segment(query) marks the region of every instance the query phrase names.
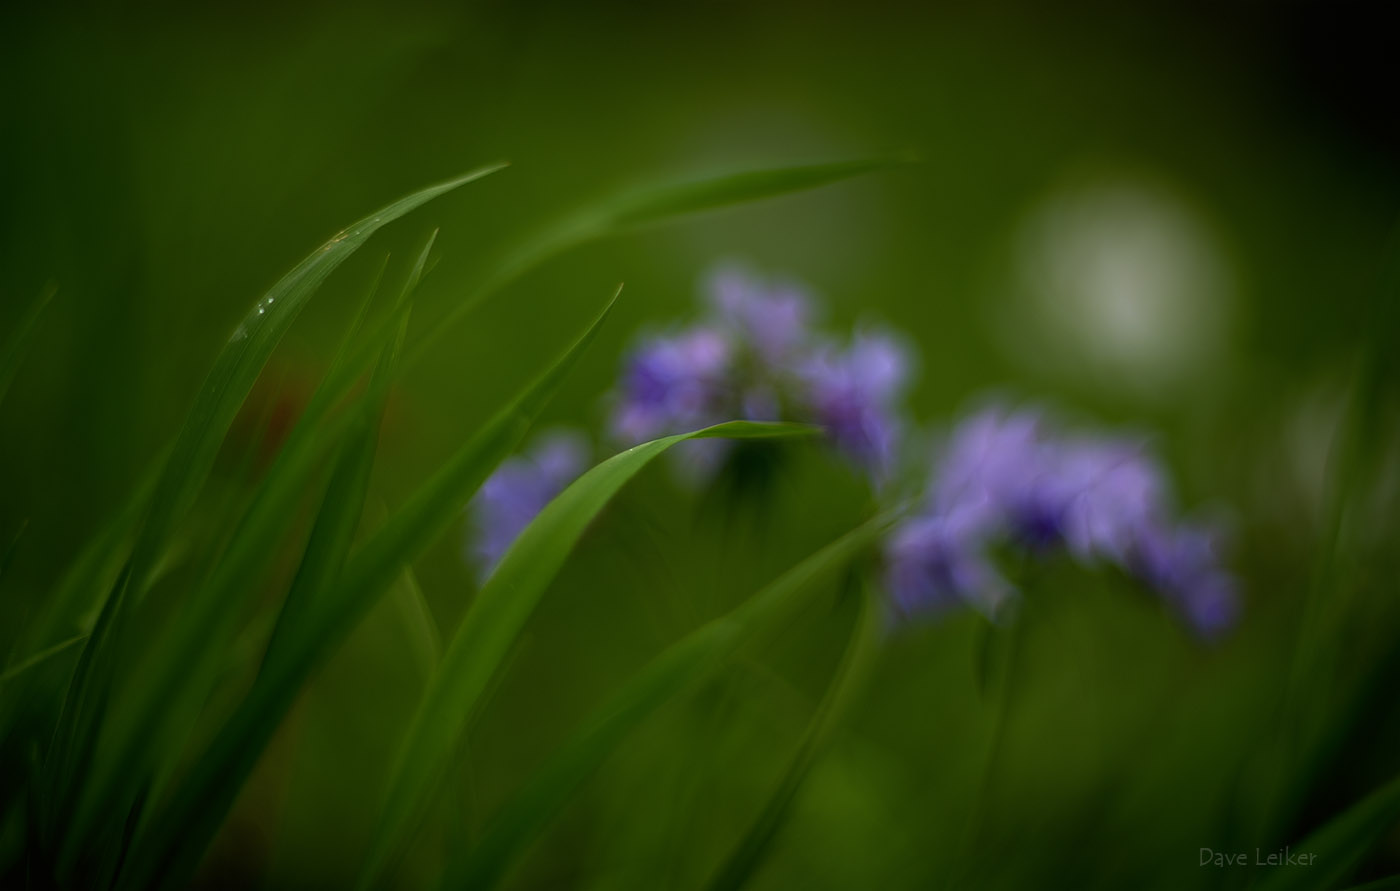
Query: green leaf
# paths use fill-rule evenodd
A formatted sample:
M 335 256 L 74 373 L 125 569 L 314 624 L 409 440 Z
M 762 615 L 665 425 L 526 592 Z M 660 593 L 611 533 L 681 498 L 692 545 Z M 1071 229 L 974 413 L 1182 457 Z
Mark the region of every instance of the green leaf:
M 892 517 L 882 516 L 867 522 L 801 562 L 730 613 L 712 621 L 672 645 L 637 673 L 555 752 L 493 820 L 481 842 L 450 865 L 446 887 L 479 889 L 493 886 L 504 876 L 512 861 L 541 832 L 574 791 L 608 757 L 628 734 L 665 702 L 708 679 L 740 649 L 777 635 L 811 601 L 815 583 L 839 570 L 873 544 L 889 527 Z M 871 623 L 860 626 L 862 646 L 867 646 L 865 634 L 879 630 Z M 851 658 L 841 676 L 859 680 Z
M 14 378 L 27 353 L 30 341 L 44 310 L 57 292 L 57 285 L 49 284 L 41 293 L 37 301 L 25 312 L 0 348 L 0 403 L 3 401 Z
M 171 533 L 202 486 L 228 430 L 270 354 L 319 285 L 379 228 L 434 198 L 502 168 L 496 164 L 409 195 L 343 230 L 284 276 L 251 309 L 223 349 L 199 392 L 159 477 L 121 582 L 108 595 L 101 620 L 85 646 L 60 721 L 47 778 L 62 819 L 79 783 L 77 772 L 88 770 L 88 757 L 74 757 L 76 736 L 94 736 L 105 714 L 112 674 L 111 642 L 121 639 L 131 604 L 145 593 L 143 584 Z M 65 829 L 60 864 L 63 869 L 90 846 L 97 821 L 120 821 L 146 773 L 140 767 L 158 753 L 141 738 L 152 718 L 180 721 L 179 709 L 169 708 L 164 685 L 137 686 L 137 704 L 126 716 L 125 730 L 118 727 L 116 745 L 95 768 L 94 783 L 83 793 L 77 815 Z M 193 690 L 208 672 L 189 672 L 179 661 L 191 653 L 219 652 L 188 630 L 175 639 L 182 646 L 155 654 L 154 677 L 182 686 L 188 676 Z M 194 615 L 184 621 L 186 630 L 227 622 L 232 613 L 208 587 L 190 605 Z M 289 485 L 258 493 L 269 517 L 285 517 L 269 506 L 296 487 Z M 245 542 L 258 537 L 264 526 L 244 518 Z M 249 545 L 243 552 L 249 562 L 265 559 L 265 555 Z M 295 453 L 297 460 L 311 458 L 309 447 Z M 90 751 L 94 742 L 87 738 L 81 744 Z
M 755 821 L 708 885 L 713 889 L 737 889 L 743 887 L 760 866 L 810 771 L 824 753 L 832 735 L 852 703 L 863 690 L 879 654 L 883 628 L 881 608 L 875 594 L 867 587 L 861 600 L 861 607 L 848 648 L 788 768 Z
M 751 171 L 710 179 L 660 187 L 628 194 L 602 207 L 595 216 L 601 229 L 619 231 L 674 217 L 811 189 L 907 162 L 903 159 L 868 159 Z
M 38 652 L 8 667 L 0 676 L 0 686 L 5 683 L 53 657 L 67 650 L 86 639 L 87 635 L 80 634 Z
M 3 552 L 0 552 L 0 579 L 3 579 L 15 554 L 17 553 L 19 545 L 28 528 L 28 519 L 22 521 L 19 527 L 11 537 Z
M 480 303 L 543 262 L 583 244 L 684 215 L 775 197 L 822 186 L 907 162 L 893 159 L 869 159 L 751 171 L 681 183 L 672 183 L 614 195 L 574 213 L 540 231 L 504 257 L 466 297 L 458 302 L 408 353 L 405 365 L 411 365 Z
M 386 346 L 379 370 L 371 382 L 368 401 L 373 413 L 357 415 L 354 426 L 342 443 L 310 536 L 272 635 L 274 640 L 303 632 L 298 623 L 315 605 L 325 600 L 341 579 L 365 505 L 391 370 L 401 347 L 408 316 L 401 311 L 398 336 Z M 149 833 L 140 836 L 121 878 L 121 887 L 144 888 L 170 884 L 183 885 L 197 866 L 205 845 L 213 836 L 262 750 L 240 746 L 240 740 L 222 734 L 212 742 L 209 754 L 199 765 L 216 764 L 223 768 L 214 773 L 196 773 L 174 793 L 173 803 L 150 823 Z M 201 840 L 204 844 L 189 844 L 191 838 Z
M 1389 891 L 1389 889 L 1400 889 L 1400 874 L 1397 874 L 1360 885 L 1351 887 L 1346 891 Z
M 322 282 L 379 228 L 438 196 L 504 168 L 498 163 L 414 193 L 388 205 L 337 234 L 283 277 L 254 305 L 225 346 L 206 379 L 178 438 L 159 484 L 136 551 L 136 577 L 140 577 L 153 552 L 191 502 L 203 482 L 228 429 L 271 352 Z
M 386 803 L 359 886 L 373 886 L 416 830 L 436 786 L 444 776 L 482 696 L 530 614 L 588 524 L 620 488 L 653 459 L 679 443 L 700 438 L 770 438 L 814 433 L 814 428 L 799 425 L 734 422 L 658 439 L 629 449 L 595 466 L 562 492 L 520 534 L 482 588 L 444 654 L 438 674 L 427 691 L 398 758 Z
M 1313 866 L 1306 869 L 1275 869 L 1259 887 L 1264 891 L 1299 891 L 1335 887 L 1355 870 L 1365 856 L 1381 838 L 1394 829 L 1400 819 L 1400 776 L 1398 776 L 1293 846 L 1297 852 L 1314 855 Z
M 620 193 L 569 215 L 536 233 L 487 271 L 483 279 L 462 298 L 407 351 L 404 368 L 411 367 L 478 306 L 530 270 L 556 256 L 583 244 L 686 214 L 782 195 L 831 183 L 907 162 L 893 159 L 873 159 L 762 170 Z M 327 386 L 327 399 L 308 406 L 307 415 L 314 418 L 350 388 L 357 370 L 370 360 L 363 348 Z
M 160 874 L 165 885 L 177 886 L 187 879 L 227 814 L 238 791 L 307 681 L 418 555 L 453 521 L 477 487 L 503 459 L 512 453 L 610 313 L 616 293 L 600 315 L 560 359 L 476 434 L 390 521 L 350 556 L 346 569 L 328 591 L 305 588 L 295 597 L 289 596 L 252 688 L 163 808 L 149 839 L 138 839 L 140 869 L 132 869 L 125 881 L 138 888 L 148 875 Z
M 514 452 L 561 383 L 608 317 L 621 291 L 621 286 L 586 331 L 551 368 L 533 382 L 518 398 L 489 421 L 480 431 L 422 486 L 352 558 L 347 584 L 336 602 L 328 605 L 315 622 L 322 632 L 337 640 L 349 631 L 374 602 L 425 549 L 459 516 L 462 507 L 498 464 Z M 287 656 L 294 664 L 308 657 L 304 648 Z M 284 654 L 270 647 L 268 660 L 275 663 Z
M 441 656 L 441 644 L 440 635 L 430 608 L 412 569 L 408 568 L 404 572 L 399 583 L 393 590 L 394 602 L 402 621 L 410 649 L 421 674 L 425 678 L 431 678 L 439 663 Z

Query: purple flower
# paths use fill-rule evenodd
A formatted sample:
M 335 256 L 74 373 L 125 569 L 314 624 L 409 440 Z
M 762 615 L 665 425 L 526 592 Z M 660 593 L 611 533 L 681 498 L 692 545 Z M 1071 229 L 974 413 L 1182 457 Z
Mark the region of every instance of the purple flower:
M 1017 544 L 1036 556 L 1061 546 L 1084 565 L 1112 564 L 1136 576 L 1172 605 L 1201 636 L 1216 637 L 1238 619 L 1238 600 L 1232 578 L 1221 569 L 1216 555 L 1218 535 L 1200 527 L 1171 523 L 1164 474 L 1143 444 L 1109 436 L 1069 436 L 1057 430 L 1041 411 L 992 406 L 967 418 L 951 433 L 936 469 L 925 508 L 895 531 L 886 548 L 891 596 L 902 609 L 910 603 L 943 603 L 959 598 L 985 609 L 988 596 L 996 599 L 1013 590 L 998 576 L 987 556 L 989 549 L 1004 543 Z
M 1234 581 L 1220 566 L 1218 555 L 1220 536 L 1218 531 L 1197 525 L 1182 524 L 1175 527 L 1145 529 L 1136 544 L 1129 568 L 1173 606 L 1199 634 L 1209 638 L 1217 637 L 1232 627 L 1237 619 L 1240 605 Z
M 1065 462 L 1064 475 L 1071 481 L 1076 494 L 1066 510 L 1064 535 L 1070 552 L 1082 562 L 1101 560 L 1121 566 L 1126 565 L 1137 543 L 1167 510 L 1166 487 L 1161 469 L 1140 444 L 1108 440 L 1088 440 L 1071 445 Z
M 949 514 L 975 504 L 982 526 L 1020 531 L 1031 544 L 1055 539 L 1058 535 L 1063 498 L 1053 472 L 1051 451 L 1042 440 L 1040 413 L 1028 411 L 1010 412 L 994 405 L 966 419 L 951 434 L 935 476 L 933 501 L 936 510 Z
M 694 326 L 669 335 L 647 337 L 629 357 L 614 402 L 611 426 L 616 439 L 631 444 L 732 419 L 809 421 L 826 427 L 832 442 L 880 483 L 889 471 L 902 426 L 897 404 L 912 370 L 912 352 L 889 334 L 858 333 L 848 346 L 840 349 L 811 330 L 812 301 L 793 285 L 766 283 L 734 268 L 723 268 L 707 280 L 707 314 Z M 678 452 L 691 479 L 702 479 L 718 469 L 732 448 L 721 441 L 691 444 Z
M 475 558 L 481 582 L 488 577 L 512 543 L 541 510 L 584 470 L 589 451 L 582 435 L 565 431 L 555 431 L 542 437 L 528 454 L 508 459 L 486 480 L 470 504 L 471 517 L 470 549 Z
M 803 366 L 800 372 L 803 402 L 817 423 L 824 427 L 836 446 L 880 480 L 885 476 L 893 463 L 898 439 L 902 429 L 898 403 L 910 375 L 912 364 L 911 351 L 890 334 L 858 332 L 844 351 L 829 346 L 815 353 Z
M 886 546 L 886 581 L 899 613 L 905 616 L 937 614 L 961 604 L 974 605 L 990 616 L 1014 591 L 996 570 L 986 554 L 985 527 L 979 510 L 973 506 L 946 514 L 933 513 L 914 517 L 897 527 Z
M 711 276 L 708 282 L 708 292 L 721 323 L 736 337 L 750 347 L 756 359 L 773 369 L 782 369 L 806 349 L 810 338 L 809 325 L 812 315 L 811 300 L 794 285 L 784 284 L 767 287 L 737 267 L 723 267 Z
M 725 405 L 733 390 L 732 371 L 733 346 L 723 334 L 713 328 L 700 327 L 676 335 L 653 337 L 634 352 L 628 360 L 612 425 L 615 434 L 624 441 L 634 444 L 659 435 L 681 432 L 728 419 Z

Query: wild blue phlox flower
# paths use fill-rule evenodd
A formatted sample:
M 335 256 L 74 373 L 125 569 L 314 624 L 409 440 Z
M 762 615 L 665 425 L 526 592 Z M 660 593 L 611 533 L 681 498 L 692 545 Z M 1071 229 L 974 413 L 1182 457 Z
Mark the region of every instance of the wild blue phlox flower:
M 623 375 L 613 399 L 612 432 L 617 439 L 630 444 L 731 419 L 799 421 L 823 426 L 832 444 L 878 482 L 891 467 L 903 425 L 899 406 L 914 366 L 913 351 L 891 333 L 861 331 L 844 345 L 813 328 L 814 304 L 804 291 L 790 283 L 765 283 L 733 267 L 723 267 L 706 281 L 706 313 L 689 327 L 644 336 L 625 360 Z M 721 441 L 692 442 L 682 454 L 703 475 L 717 468 L 730 447 Z
M 471 517 L 469 547 L 481 581 L 489 576 L 516 538 L 547 504 L 582 473 L 587 464 L 589 451 L 586 440 L 581 434 L 557 429 L 542 436 L 528 453 L 507 459 L 483 484 L 469 505 Z
M 1019 548 L 1031 559 L 1061 548 L 1085 566 L 1114 566 L 1132 575 L 1158 594 L 1202 636 L 1214 637 L 1231 628 L 1239 613 L 1234 581 L 1219 565 L 1219 533 L 1174 518 L 1162 469 L 1144 442 L 1107 434 L 1066 434 L 1040 409 L 1011 409 L 995 404 L 965 418 L 951 433 L 933 470 L 932 481 L 920 507 L 894 531 L 886 546 L 887 584 L 896 606 L 905 614 L 941 611 L 961 601 L 993 615 L 1014 591 L 989 556 L 998 548 Z

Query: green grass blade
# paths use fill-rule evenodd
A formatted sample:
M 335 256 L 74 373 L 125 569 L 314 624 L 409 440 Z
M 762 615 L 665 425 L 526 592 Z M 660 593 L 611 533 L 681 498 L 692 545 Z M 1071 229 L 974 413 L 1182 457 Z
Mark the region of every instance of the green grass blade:
M 140 598 L 142 583 L 156 562 L 170 533 L 201 488 L 228 429 L 271 352 L 300 311 L 326 277 L 382 226 L 436 197 L 500 169 L 504 165 L 493 165 L 401 198 L 339 233 L 283 277 L 255 304 L 221 352 L 200 391 L 162 469 L 121 583 L 109 593 L 102 613 L 111 612 L 110 620 L 99 624 L 84 646 L 85 652 L 69 685 L 76 689 L 64 699 L 67 704 L 106 704 L 109 670 L 93 677 L 95 668 L 110 668 L 111 658 L 101 651 L 88 658 L 87 649 L 109 649 L 109 640 L 122 638 L 128 596 Z M 82 760 L 72 761 L 73 739 L 79 726 L 91 728 L 97 725 L 94 714 L 74 714 L 65 703 L 54 741 L 62 757 L 48 761 L 65 775 L 48 779 L 62 801 L 68 799 L 77 781 L 71 771 L 82 768 Z
M 211 758 L 203 762 L 232 767 L 208 776 L 197 775 L 177 791 L 168 811 L 153 819 L 152 828 L 144 837 L 138 836 L 136 848 L 129 860 L 119 887 L 136 889 L 186 884 L 196 868 L 209 839 L 214 835 L 260 753 L 260 749 L 227 748 L 238 741 L 221 735 L 212 742 Z M 296 618 L 306 606 L 324 600 L 341 576 L 359 523 L 369 486 L 384 403 L 386 374 L 373 386 L 374 422 L 361 416 L 342 447 L 305 550 L 277 624 L 281 631 L 288 622 L 294 634 Z M 390 364 L 399 345 L 396 341 L 385 361 Z
M 297 514 L 297 509 L 335 443 L 372 416 L 374 404 L 364 400 L 352 410 L 326 420 L 315 433 L 287 444 L 267 472 L 214 571 L 185 606 L 172 628 L 137 666 L 111 716 L 104 741 L 71 824 L 60 860 L 66 864 L 91 845 L 94 832 L 134 799 L 165 754 L 168 766 L 218 676 L 227 650 L 236 635 L 244 608 L 257 593 L 269 560 Z
M 11 537 L 3 552 L 0 552 L 0 581 L 4 578 L 9 566 L 18 550 L 19 545 L 28 529 L 29 522 L 26 518 L 21 523 L 19 527 Z
M 556 256 L 586 243 L 683 215 L 781 195 L 817 187 L 906 162 L 899 160 L 874 159 L 754 171 L 618 194 L 576 212 L 534 234 L 495 265 L 486 275 L 408 350 L 403 366 L 411 367 L 479 305 L 530 270 Z M 354 369 L 369 361 L 369 354 L 362 349 L 356 361 L 347 362 L 348 371 L 336 377 L 328 389 L 328 404 L 347 392 L 354 379 Z M 312 416 L 326 406 L 314 402 L 306 411 Z
M 33 654 L 9 667 L 0 676 L 0 686 L 5 683 L 53 657 L 67 650 L 86 639 L 87 635 L 80 634 Z
M 396 308 L 402 304 L 416 290 L 424 276 L 429 256 L 440 230 L 434 229 L 427 240 L 404 283 Z
M 109 678 L 112 670 L 110 650 L 94 643 L 94 638 L 103 639 L 109 634 L 120 600 L 131 576 L 132 560 L 128 557 L 102 605 L 89 638 L 81 649 L 76 667 L 65 692 L 59 719 L 43 765 L 42 786 L 44 790 L 40 845 L 51 851 L 59 842 L 58 833 L 64 829 L 78 789 L 77 766 L 88 761 L 96 744 L 97 731 L 106 710 L 110 685 L 99 682 Z
M 743 887 L 761 865 L 812 767 L 817 763 L 849 707 L 862 692 L 880 651 L 884 617 L 875 594 L 867 588 L 861 600 L 861 607 L 848 648 L 787 770 L 755 821 L 709 884 L 711 889 L 737 889 Z
M 619 489 L 653 459 L 679 443 L 698 438 L 767 438 L 812 433 L 814 428 L 799 425 L 734 422 L 658 439 L 622 452 L 594 467 L 562 492 L 521 533 L 482 588 L 444 654 L 439 672 L 424 697 L 398 759 L 387 800 L 359 886 L 374 886 L 416 828 L 436 783 L 444 776 L 483 694 L 534 608 L 588 524 Z
M 502 169 L 504 165 L 486 166 L 456 179 L 423 189 L 388 205 L 338 233 L 284 276 L 254 305 L 225 346 L 206 379 L 176 442 L 157 490 L 136 553 L 137 578 L 172 525 L 181 516 L 201 486 L 228 429 L 274 347 L 324 280 L 384 225 L 439 196 Z
M 423 485 L 353 557 L 345 591 L 315 620 L 322 633 L 335 640 L 344 635 L 423 550 L 458 517 L 463 506 L 499 463 L 514 452 L 566 376 L 594 338 L 619 298 L 620 286 L 597 318 L 555 364 L 529 386 L 518 398 L 490 420 L 481 430 Z M 294 664 L 308 657 L 304 648 L 287 656 Z M 268 659 L 273 664 L 284 655 L 279 649 L 270 647 Z
M 290 616 L 285 606 L 253 687 L 222 728 L 215 741 L 176 790 L 160 816 L 160 834 L 142 842 L 141 868 L 128 874 L 132 888 L 146 875 L 161 872 L 167 883 L 178 885 L 208 846 L 244 781 L 309 678 L 404 570 L 460 512 L 462 506 L 498 463 L 511 454 L 605 320 L 613 301 L 559 360 L 491 421 L 380 530 L 353 555 L 333 592 L 289 598 Z
M 49 284 L 41 293 L 39 298 L 23 315 L 0 348 L 0 403 L 3 401 L 13 380 L 27 353 L 29 344 L 39 320 L 47 306 L 57 291 L 57 285 Z
M 393 594 L 395 604 L 404 625 L 404 632 L 408 639 L 416 663 L 423 677 L 430 678 L 440 662 L 442 645 L 439 630 L 414 572 L 410 568 L 405 570 Z
M 512 862 L 547 825 L 570 797 L 573 791 L 604 762 L 626 736 L 664 703 L 708 679 L 741 648 L 772 637 L 811 602 L 815 583 L 843 568 L 877 541 L 889 527 L 890 517 L 880 517 L 866 523 L 807 558 L 730 613 L 703 626 L 671 646 L 645 666 L 602 706 L 548 761 L 497 814 L 480 843 L 455 860 L 447 872 L 446 888 L 489 888 L 501 881 Z M 871 627 L 862 625 L 862 646 Z
M 895 159 L 870 159 L 752 171 L 620 193 L 569 215 L 535 234 L 503 258 L 466 297 L 458 302 L 408 353 L 406 364 L 411 365 L 480 303 L 543 262 L 583 244 L 677 217 L 811 189 L 903 163 Z
M 1317 830 L 1293 847 L 1297 852 L 1314 855 L 1313 866 L 1306 868 L 1280 868 L 1273 870 L 1259 887 L 1264 891 L 1311 891 L 1335 887 L 1354 871 L 1370 849 L 1400 822 L 1400 777 L 1396 777 L 1352 807 Z
M 165 455 L 161 455 L 153 462 L 117 513 L 103 525 L 98 533 L 90 537 L 57 584 L 45 598 L 41 613 L 25 630 L 31 648 L 41 648 L 58 638 L 72 637 L 74 631 L 89 632 L 100 608 L 99 598 L 111 590 L 112 580 L 127 555 L 122 550 L 130 545 L 134 530 L 153 491 Z
M 1400 874 L 1395 875 L 1369 882 L 1363 885 L 1353 886 L 1345 891 L 1389 891 L 1389 889 L 1400 889 Z
M 131 566 L 123 585 L 108 595 L 113 608 L 112 620 L 89 638 L 85 648 L 107 649 L 109 640 L 121 639 L 129 607 L 125 598 L 140 599 L 143 584 L 176 523 L 188 508 L 204 482 L 228 430 L 270 354 L 320 284 L 379 228 L 438 196 L 502 168 L 494 165 L 419 191 L 390 204 L 339 233 L 286 274 L 253 307 L 222 350 L 200 390 L 162 470 L 130 558 Z M 86 803 L 64 843 L 65 862 L 89 844 L 88 831 L 99 816 L 111 820 L 122 797 L 111 790 L 124 785 L 130 787 L 144 778 L 123 759 L 134 749 L 120 746 L 92 795 L 84 796 Z M 93 684 L 104 686 L 110 681 L 110 671 L 93 679 L 91 667 L 109 664 L 109 657 L 81 660 L 72 682 L 81 689 Z M 97 726 L 90 716 L 69 715 L 66 708 L 60 719 L 59 741 L 71 739 L 77 725 Z M 94 696 L 83 691 L 74 701 L 106 703 L 109 698 L 105 690 Z M 66 775 L 55 782 L 66 789 L 61 797 L 66 801 L 77 779 Z M 154 689 L 144 700 L 158 709 L 163 705 Z M 65 755 L 63 769 L 86 769 L 82 762 L 69 762 Z M 207 603 L 203 607 L 216 612 L 221 608 Z
M 883 159 L 867 159 L 743 172 L 721 177 L 631 193 L 604 207 L 601 214 L 601 225 L 607 230 L 619 231 L 660 221 L 672 217 L 755 201 L 819 187 L 906 162 L 887 158 Z

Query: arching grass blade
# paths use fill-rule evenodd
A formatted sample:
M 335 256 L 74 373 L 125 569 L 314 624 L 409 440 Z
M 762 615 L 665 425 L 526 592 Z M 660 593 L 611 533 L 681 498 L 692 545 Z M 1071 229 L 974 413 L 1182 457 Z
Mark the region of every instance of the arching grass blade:
M 310 677 L 410 564 L 457 515 L 482 481 L 514 450 L 608 316 L 613 300 L 559 360 L 477 433 L 417 494 L 349 558 L 347 567 L 330 589 L 313 591 L 306 589 L 287 601 L 252 688 L 222 728 L 215 741 L 171 795 L 147 838 L 138 838 L 140 861 L 122 880 L 133 889 L 160 876 L 159 884 L 176 888 L 184 882 L 224 820 L 238 790 Z
M 1335 887 L 1355 870 L 1365 856 L 1386 833 L 1393 831 L 1400 819 L 1400 777 L 1396 777 L 1352 807 L 1317 830 L 1293 847 L 1300 854 L 1310 856 L 1312 865 L 1305 868 L 1280 867 L 1272 870 L 1259 887 L 1263 891 L 1316 891 Z
M 27 353 L 28 347 L 40 317 L 57 291 L 57 285 L 49 284 L 44 288 L 39 297 L 26 311 L 0 347 L 0 403 L 2 403 L 15 376 Z
M 622 452 L 591 469 L 554 499 L 517 538 L 479 593 L 444 654 L 440 669 L 424 698 L 398 758 L 387 801 L 359 886 L 372 887 L 392 864 L 406 841 L 415 832 L 435 785 L 445 773 L 481 697 L 541 596 L 588 524 L 619 489 L 653 459 L 679 443 L 698 438 L 765 438 L 811 434 L 815 429 L 799 425 L 734 422 L 658 439 Z
M 823 186 L 907 162 L 894 159 L 866 159 L 831 163 L 764 169 L 622 192 L 573 213 L 536 233 L 507 255 L 408 352 L 406 363 L 410 365 L 484 300 L 550 258 L 587 243 L 685 215 L 751 202 Z
M 481 889 L 493 887 L 504 877 L 513 860 L 539 835 L 575 790 L 615 750 L 619 743 L 661 705 L 708 679 L 741 648 L 778 634 L 812 599 L 816 583 L 842 569 L 877 541 L 889 526 L 890 518 L 882 516 L 866 523 L 802 561 L 730 613 L 703 626 L 671 646 L 640 670 L 589 719 L 533 776 L 492 821 L 480 843 L 453 861 L 447 872 L 444 887 Z M 862 626 L 863 647 L 868 627 Z
M 737 889 L 743 887 L 761 865 L 807 776 L 822 754 L 847 710 L 862 690 L 878 656 L 883 630 L 882 611 L 874 593 L 867 588 L 863 592 L 860 609 L 848 648 L 785 773 L 759 815 L 726 861 L 709 883 L 710 889 Z

